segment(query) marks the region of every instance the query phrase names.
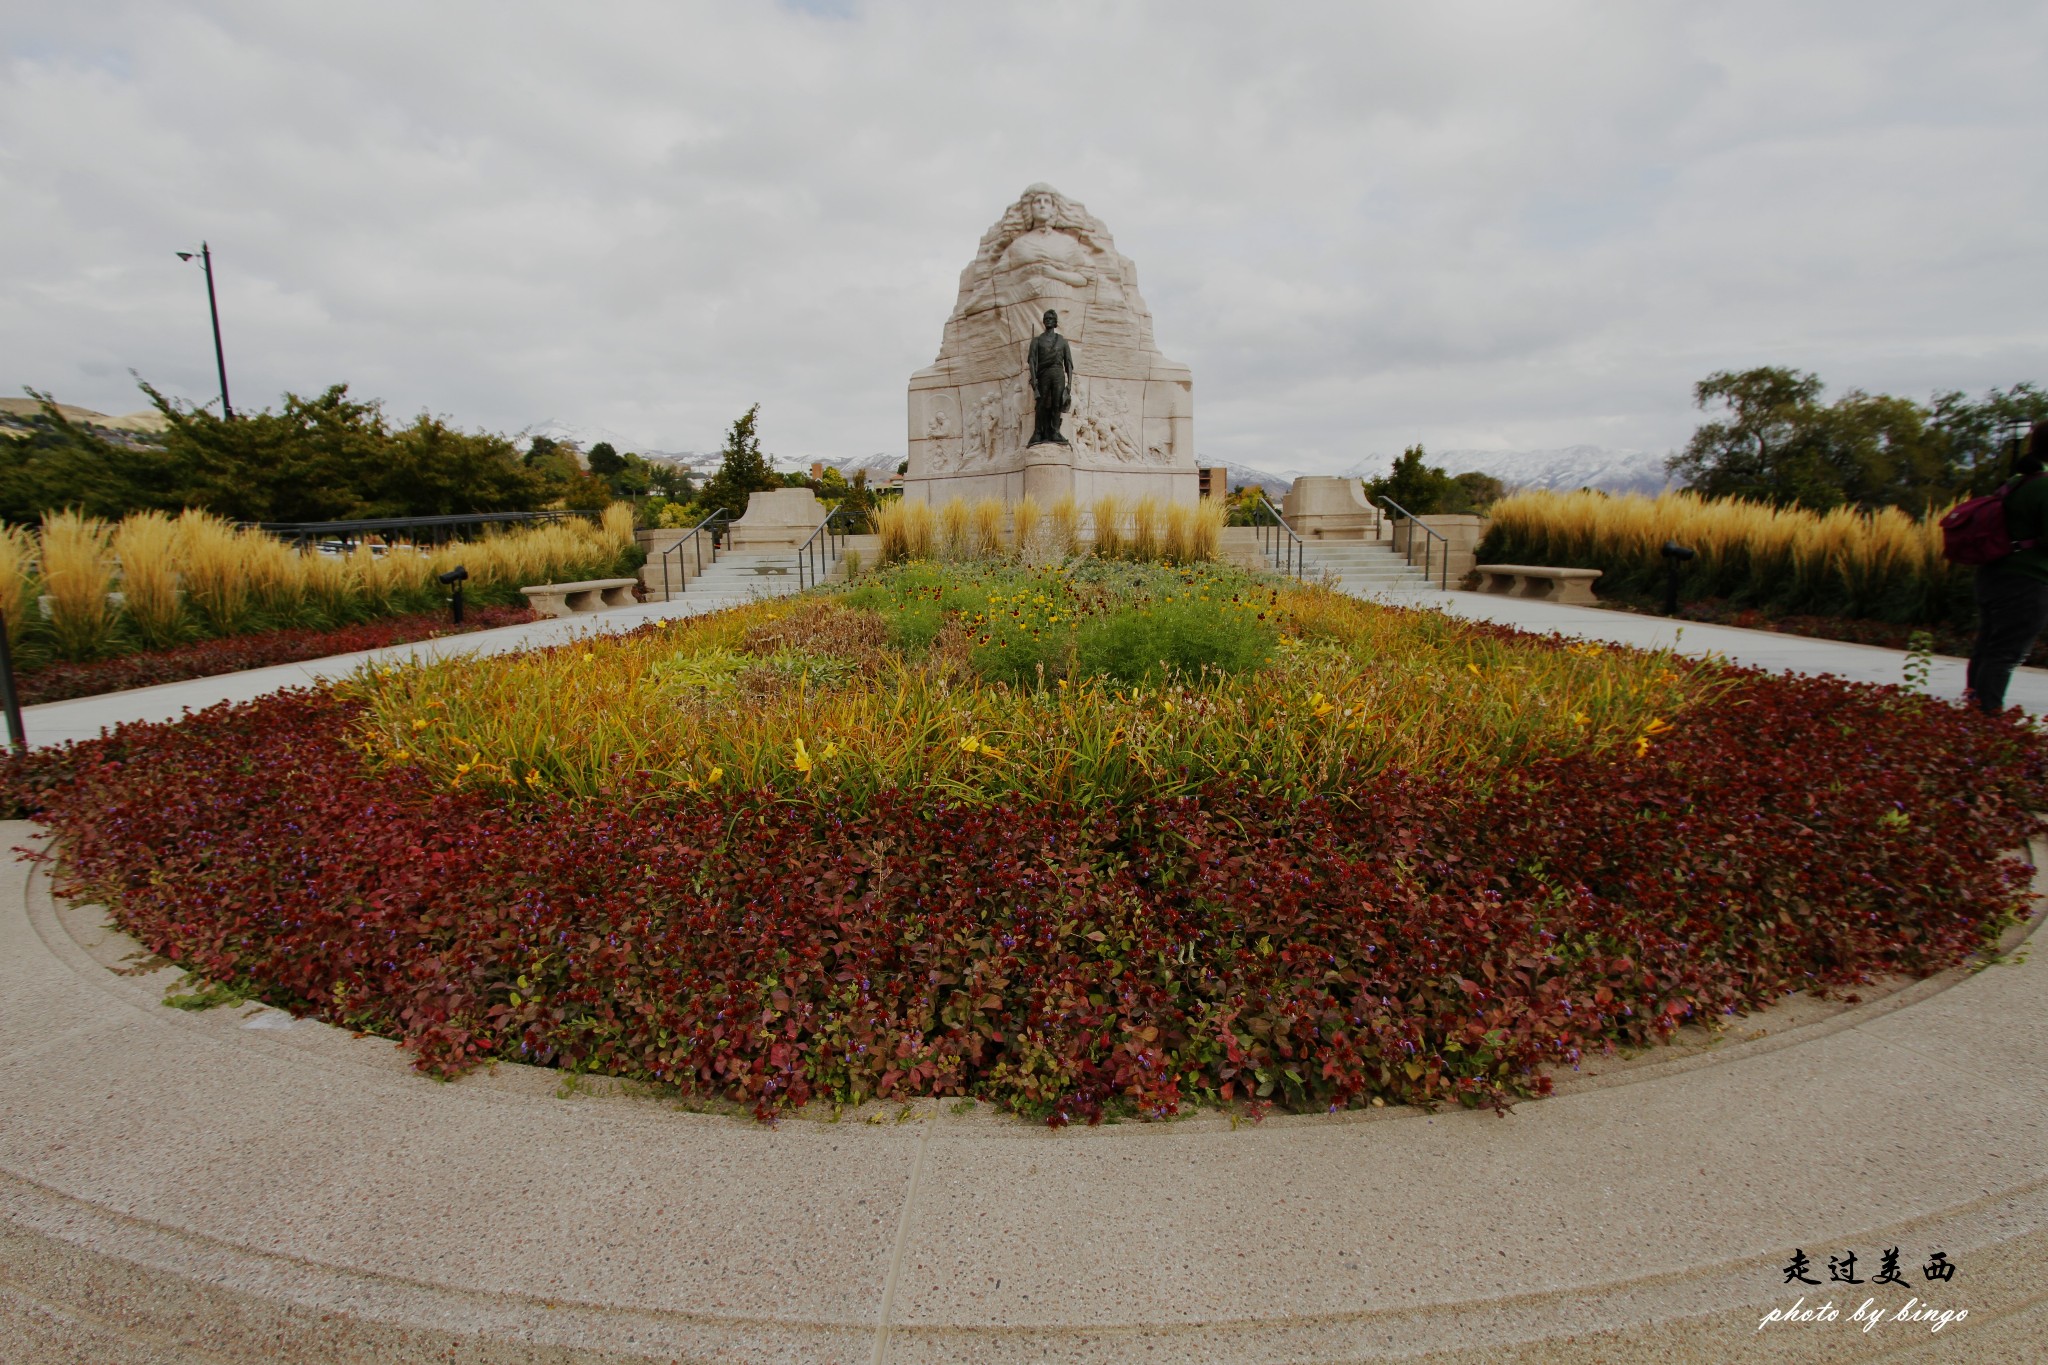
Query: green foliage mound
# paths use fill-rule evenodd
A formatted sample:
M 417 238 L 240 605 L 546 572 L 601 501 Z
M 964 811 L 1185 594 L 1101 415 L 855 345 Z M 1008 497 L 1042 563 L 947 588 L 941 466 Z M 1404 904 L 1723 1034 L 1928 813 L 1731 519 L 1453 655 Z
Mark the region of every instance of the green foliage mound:
M 843 595 L 847 606 L 879 613 L 896 648 L 915 654 L 948 647 L 962 650 L 974 674 L 985 681 L 1036 687 L 1067 679 L 1104 677 L 1126 683 L 1213 678 L 1256 670 L 1270 663 L 1278 636 L 1270 618 L 1271 589 L 1238 570 L 1212 565 L 1182 567 L 1089 560 L 1041 569 L 994 566 L 983 568 L 915 562 L 887 568 Z

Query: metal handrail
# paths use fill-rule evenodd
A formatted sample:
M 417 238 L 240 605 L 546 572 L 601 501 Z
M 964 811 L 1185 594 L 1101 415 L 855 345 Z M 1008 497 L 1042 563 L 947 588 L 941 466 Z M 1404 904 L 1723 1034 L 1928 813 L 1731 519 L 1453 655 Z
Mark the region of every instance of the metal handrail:
M 842 525 L 834 526 L 848 510 L 843 502 L 832 509 L 797 550 L 797 562 L 800 590 L 822 583 L 842 554 L 847 533 Z
M 1261 551 L 1272 563 L 1276 572 L 1286 573 L 1300 579 L 1306 568 L 1306 544 L 1270 500 L 1263 489 L 1258 489 L 1258 501 L 1252 505 L 1253 528 L 1260 533 Z M 1261 512 L 1272 519 L 1270 523 L 1259 520 Z
M 720 509 L 707 515 L 657 557 L 661 566 L 664 602 L 672 597 L 671 567 L 681 587 L 686 590 L 692 571 L 684 565 L 683 547 L 692 547 L 695 563 L 694 574 L 701 576 L 704 569 L 704 539 L 701 533 L 710 530 L 711 563 L 716 563 L 726 524 L 732 520 L 730 512 Z
M 1404 553 L 1405 561 L 1413 568 L 1414 529 L 1418 527 L 1430 538 L 1424 542 L 1424 558 L 1423 569 L 1425 582 L 1430 575 L 1433 548 L 1430 541 L 1441 542 L 1443 547 L 1441 562 L 1439 567 L 1440 587 L 1448 591 L 1448 566 L 1450 554 L 1448 538 L 1423 522 L 1412 513 L 1388 497 L 1380 496 L 1378 502 L 1408 522 L 1410 528 Z

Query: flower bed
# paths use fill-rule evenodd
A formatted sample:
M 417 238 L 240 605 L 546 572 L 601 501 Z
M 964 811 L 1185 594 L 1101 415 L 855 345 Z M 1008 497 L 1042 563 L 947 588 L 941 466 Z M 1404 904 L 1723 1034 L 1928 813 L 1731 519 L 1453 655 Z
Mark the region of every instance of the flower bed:
M 558 735 L 555 776 L 528 781 L 515 762 L 427 714 L 484 679 L 472 663 L 398 671 L 341 692 L 292 693 L 33 757 L 11 771 L 14 796 L 59 834 L 66 891 L 100 897 L 150 950 L 286 1009 L 399 1039 L 425 1071 L 448 1076 L 494 1057 L 622 1075 L 745 1104 L 764 1118 L 806 1104 L 973 1094 L 1055 1123 L 1214 1104 L 1320 1110 L 1382 1101 L 1498 1105 L 1549 1089 L 1546 1071 L 1606 1045 L 1643 1043 L 1801 989 L 1847 989 L 1880 973 L 1931 973 L 1962 961 L 2024 907 L 2027 871 L 2010 858 L 2048 797 L 2048 762 L 2030 730 L 1893 690 L 1711 670 L 1355 604 L 1312 590 L 1269 597 L 1276 657 L 1254 673 L 1042 689 L 952 677 L 935 727 L 909 701 L 894 731 L 841 764 L 837 738 L 791 744 L 792 695 L 837 708 L 864 694 L 903 698 L 905 656 L 842 600 L 773 605 L 626 637 L 608 658 L 584 643 L 501 663 L 519 683 L 534 669 L 586 670 L 585 703 L 634 707 L 642 685 L 692 717 L 656 739 L 680 747 L 666 765 L 620 749 L 596 721 Z M 738 765 L 760 730 L 760 772 L 712 780 L 701 752 L 688 663 L 714 648 L 755 651 L 735 676 L 747 720 L 722 723 Z M 928 677 L 1055 610 L 990 617 L 1013 585 L 984 582 L 949 604 L 914 674 Z M 864 662 L 828 687 L 786 652 L 806 612 Z M 1004 744 L 987 739 L 985 704 L 1054 704 Z M 1298 687 L 1339 667 L 1315 650 L 1345 654 L 1358 680 L 1343 705 Z M 1125 735 L 1091 760 L 1073 737 L 1107 719 Z M 1234 734 L 1246 759 L 1180 763 Z M 1426 655 L 1421 675 L 1402 664 L 1370 653 L 1399 643 Z M 1292 711 L 1274 715 L 1254 694 L 1278 678 Z M 1506 736 L 1468 736 L 1460 727 L 1491 715 Z M 1112 619 L 1135 599 L 1111 594 L 1091 621 Z M 463 722 L 504 719 L 486 694 Z
M 462 627 L 452 625 L 446 612 L 429 612 L 329 630 L 293 629 L 208 640 L 174 648 L 84 663 L 57 663 L 23 674 L 16 680 L 23 705 L 70 699 L 370 650 L 443 636 L 530 622 L 540 618 L 527 607 L 471 608 Z

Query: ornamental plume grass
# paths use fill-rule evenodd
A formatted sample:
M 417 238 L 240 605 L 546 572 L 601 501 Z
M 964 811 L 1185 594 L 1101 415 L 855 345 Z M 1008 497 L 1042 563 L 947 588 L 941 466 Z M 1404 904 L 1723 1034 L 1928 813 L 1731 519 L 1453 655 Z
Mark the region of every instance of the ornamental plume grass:
M 1018 500 L 1011 508 L 1013 551 L 1021 559 L 1032 560 L 1038 554 L 1042 514 L 1040 506 L 1035 498 L 1027 495 Z
M 1193 561 L 1197 557 L 1192 552 L 1194 508 L 1176 501 L 1165 508 L 1162 544 L 1162 555 L 1167 562 L 1179 564 Z
M 1138 499 L 1132 507 L 1131 520 L 1132 527 L 1130 539 L 1126 552 L 1131 558 L 1144 561 L 1160 558 L 1162 549 L 1161 528 L 1163 510 L 1159 499 L 1150 494 Z
M 1120 496 L 1108 494 L 1096 498 L 1091 505 L 1093 529 L 1093 553 L 1102 559 L 1118 558 L 1126 545 L 1123 529 L 1124 501 Z
M 0 526 L 0 614 L 11 643 L 18 641 L 35 596 L 34 570 L 36 551 L 35 535 L 26 528 L 12 525 Z
M 610 503 L 602 511 L 600 525 L 603 535 L 615 546 L 615 554 L 622 553 L 636 542 L 635 514 L 631 503 L 623 500 Z
M 971 514 L 968 504 L 960 498 L 949 499 L 939 510 L 940 540 L 940 555 L 946 559 L 957 560 L 967 558 L 971 551 Z
M 1080 510 L 1074 495 L 1070 492 L 1063 494 L 1052 503 L 1047 512 L 1048 528 L 1054 553 L 1064 558 L 1078 554 L 1080 546 Z
M 251 586 L 243 553 L 245 546 L 232 525 L 220 517 L 195 509 L 187 509 L 176 519 L 175 552 L 188 603 L 208 635 L 223 636 L 239 633 L 248 626 L 251 613 Z
M 1206 562 L 1215 560 L 1219 553 L 1228 509 L 1223 499 L 1212 497 L 1202 500 L 1195 509 L 1189 525 L 1188 558 L 1193 561 Z
M 1536 491 L 1513 494 L 1494 504 L 1479 559 L 1602 569 L 1603 590 L 1650 595 L 1661 591 L 1666 566 L 1659 553 L 1666 539 L 1697 549 L 1698 557 L 1682 569 L 1682 592 L 1689 597 L 1719 597 L 1768 609 L 1908 622 L 1938 620 L 1963 596 L 1968 576 L 1943 558 L 1938 520 L 1946 508 L 1915 518 L 1894 507 L 1870 511 L 1843 507 L 1823 513 L 1732 499 L 1706 500 L 1687 490 L 1650 497 Z
M 971 506 L 968 545 L 971 556 L 978 559 L 994 559 L 1003 553 L 1003 529 L 1005 518 L 1005 508 L 1001 500 L 994 498 L 981 498 Z
M 153 510 L 128 515 L 114 530 L 111 547 L 120 566 L 123 609 L 146 648 L 159 649 L 178 643 L 183 631 L 183 614 L 179 598 L 175 525 L 164 512 Z
M 114 633 L 116 613 L 107 597 L 113 586 L 112 528 L 104 520 L 86 517 L 73 509 L 46 516 L 41 527 L 42 576 L 50 602 L 51 627 L 57 652 L 67 660 L 87 660 L 105 653 Z

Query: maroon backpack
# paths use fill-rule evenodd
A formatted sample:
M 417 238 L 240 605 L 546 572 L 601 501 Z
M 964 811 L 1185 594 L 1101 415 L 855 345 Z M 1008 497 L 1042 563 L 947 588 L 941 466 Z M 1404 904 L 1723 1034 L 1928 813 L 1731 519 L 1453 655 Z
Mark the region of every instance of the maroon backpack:
M 2020 550 L 2031 549 L 2037 542 L 2033 540 L 2016 540 L 2009 534 L 2004 505 L 2006 497 L 2021 484 L 2038 475 L 2027 475 L 2009 482 L 1992 493 L 1964 501 L 1949 511 L 1941 520 L 1944 558 L 1951 562 L 1963 565 L 1982 565 L 1997 562 Z

